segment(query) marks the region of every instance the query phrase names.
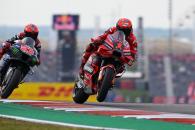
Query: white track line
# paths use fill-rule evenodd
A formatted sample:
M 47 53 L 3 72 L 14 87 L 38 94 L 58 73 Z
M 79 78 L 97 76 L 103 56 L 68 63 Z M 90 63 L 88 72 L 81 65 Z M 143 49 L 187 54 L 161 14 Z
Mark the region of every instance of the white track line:
M 195 119 L 195 115 L 183 114 L 171 113 L 167 113 L 167 114 L 153 115 L 127 115 L 122 117 L 127 118 L 136 117 L 138 119 L 147 119 L 158 118 L 160 119 L 163 118 L 161 119 L 166 118 L 172 118 L 179 119 L 186 118 Z
M 4 99 L 0 99 L 0 101 L 4 102 L 5 103 L 10 103 L 14 102 L 12 103 L 17 102 L 15 103 L 20 102 L 56 102 L 54 101 L 49 101 L 41 100 L 43 101 L 39 100 L 35 101 L 37 100 L 14 100 Z
M 15 116 L 1 115 L 0 113 L 0 117 L 7 118 L 9 118 L 19 120 L 25 121 L 38 123 L 43 124 L 51 124 L 56 125 L 67 126 L 71 127 L 84 128 L 93 129 L 97 129 L 112 130 L 128 130 L 126 129 L 111 128 L 103 127 L 88 126 L 86 125 L 79 125 L 68 123 L 64 123 L 51 121 L 47 121 L 43 120 L 35 119 L 28 118 Z M 130 130 L 134 130 L 132 129 L 127 129 Z
M 98 107 L 92 108 L 94 107 L 90 108 L 92 107 L 88 108 L 54 108 L 54 110 L 58 110 L 71 111 L 79 111 L 77 112 L 84 111 L 115 111 L 113 110 L 121 111 L 128 110 L 126 109 L 122 109 L 114 108 L 102 107 Z

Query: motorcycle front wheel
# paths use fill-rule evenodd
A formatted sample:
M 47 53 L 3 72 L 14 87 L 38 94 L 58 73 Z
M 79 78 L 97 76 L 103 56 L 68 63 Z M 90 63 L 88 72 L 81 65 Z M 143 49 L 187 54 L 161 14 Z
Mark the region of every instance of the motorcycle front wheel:
M 16 68 L 9 68 L 6 74 L 2 83 L 0 96 L 1 96 L 2 99 L 5 99 L 9 97 L 13 91 L 19 84 L 21 80 L 22 76 L 22 73 L 20 69 Z
M 114 77 L 115 72 L 114 71 L 112 68 L 109 67 L 105 68 L 103 78 L 100 84 L 97 84 L 101 86 L 98 86 L 99 89 L 97 93 L 97 98 L 96 96 L 97 101 L 102 102 L 104 101 L 110 88 L 112 87 L 112 81 Z

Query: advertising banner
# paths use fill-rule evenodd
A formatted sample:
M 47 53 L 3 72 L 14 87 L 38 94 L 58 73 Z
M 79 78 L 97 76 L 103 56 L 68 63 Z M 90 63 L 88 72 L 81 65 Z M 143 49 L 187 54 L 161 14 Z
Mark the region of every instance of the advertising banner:
M 29 82 L 21 84 L 17 89 L 16 88 L 9 98 L 10 99 L 30 100 L 48 100 L 65 101 L 73 101 L 72 98 L 72 92 L 74 84 L 75 83 L 48 83 L 44 82 L 38 83 Z M 90 96 L 88 100 L 90 102 L 95 102 L 96 100 L 95 96 Z

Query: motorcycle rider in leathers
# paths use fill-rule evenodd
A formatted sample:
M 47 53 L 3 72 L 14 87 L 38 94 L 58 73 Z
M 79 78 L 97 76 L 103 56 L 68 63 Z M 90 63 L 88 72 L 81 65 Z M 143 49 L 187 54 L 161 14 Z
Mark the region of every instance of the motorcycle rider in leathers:
M 137 47 L 137 43 L 135 35 L 133 33 L 132 24 L 131 20 L 130 20 L 126 18 L 120 18 L 117 23 L 116 26 L 110 28 L 101 35 L 95 38 L 91 38 L 91 42 L 87 47 L 84 52 L 81 63 L 80 68 L 79 74 L 82 79 L 84 78 L 84 66 L 88 60 L 88 59 L 92 54 L 92 59 L 100 59 L 98 55 L 93 53 L 94 52 L 97 50 L 98 50 L 98 48 L 107 37 L 110 34 L 112 34 L 118 30 L 120 30 L 124 32 L 125 36 L 125 40 L 129 43 L 130 47 L 130 49 L 129 47 L 131 53 L 132 59 L 128 61 L 130 65 L 132 65 L 136 59 Z M 124 64 L 119 71 L 120 71 L 119 73 L 124 71 L 125 67 L 124 66 Z M 97 62 L 96 62 L 97 64 L 99 63 Z
M 24 27 L 24 32 L 22 32 L 17 35 L 16 35 L 10 39 L 6 40 L 5 42 L 0 45 L 0 60 L 3 56 L 15 42 L 15 40 L 21 40 L 26 37 L 30 37 L 35 40 L 35 46 L 34 46 L 38 53 L 37 57 L 39 61 L 38 61 L 37 65 L 41 64 L 40 63 L 40 58 L 41 44 L 38 38 L 38 36 L 39 30 L 37 26 L 33 24 L 29 24 Z M 9 59 L 8 57 L 4 57 L 1 61 L 0 66 L 0 81 L 1 81 L 6 72 L 8 68 L 7 63 Z

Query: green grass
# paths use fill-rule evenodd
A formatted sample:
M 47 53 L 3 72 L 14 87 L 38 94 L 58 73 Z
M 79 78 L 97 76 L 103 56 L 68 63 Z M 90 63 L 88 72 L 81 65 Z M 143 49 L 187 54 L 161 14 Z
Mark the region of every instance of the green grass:
M 85 129 L 72 127 L 61 126 L 48 124 L 42 124 L 29 122 L 16 120 L 12 119 L 4 118 L 0 118 L 0 130 L 86 130 L 86 127 Z

